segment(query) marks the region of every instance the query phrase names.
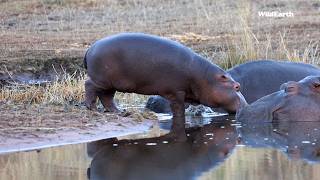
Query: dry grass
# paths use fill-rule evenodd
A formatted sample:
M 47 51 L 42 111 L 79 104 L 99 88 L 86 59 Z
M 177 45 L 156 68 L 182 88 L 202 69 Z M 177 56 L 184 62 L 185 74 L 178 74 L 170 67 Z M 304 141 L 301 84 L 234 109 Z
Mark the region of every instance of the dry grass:
M 311 0 L 307 2 L 301 0 L 263 1 L 237 0 L 228 1 L 224 0 L 211 1 L 207 0 L 195 0 L 191 1 L 177 0 L 172 1 L 164 0 L 155 1 L 131 0 L 108 1 L 100 0 L 13 0 L 13 1 L 0 1 L 0 39 L 4 42 L 0 44 L 0 77 L 8 74 L 7 69 L 13 76 L 22 72 L 26 72 L 35 76 L 45 72 L 50 73 L 51 64 L 63 64 L 67 72 L 62 71 L 63 77 L 60 81 L 51 83 L 46 86 L 35 86 L 19 85 L 4 87 L 0 92 L 0 100 L 10 101 L 16 103 L 46 103 L 59 104 L 82 103 L 84 94 L 83 83 L 86 76 L 82 73 L 78 76 L 67 74 L 76 70 L 82 72 L 81 66 L 83 54 L 92 42 L 107 35 L 126 31 L 145 32 L 165 36 L 178 41 L 192 48 L 199 53 L 226 69 L 249 60 L 264 59 L 285 59 L 293 61 L 298 61 L 320 65 L 320 53 L 319 49 L 320 39 L 320 21 L 317 20 L 320 4 L 318 0 Z M 146 96 L 122 94 L 118 93 L 116 97 L 117 101 L 124 106 L 138 105 L 145 101 Z M 258 11 L 289 11 L 294 12 L 295 18 L 267 18 L 258 16 Z
M 65 105 L 81 105 L 84 101 L 84 96 L 85 92 L 84 85 L 86 78 L 85 74 L 75 75 L 79 73 L 70 74 L 66 73 L 57 77 L 59 80 L 43 85 L 31 85 L 15 83 L 9 86 L 5 86 L 0 89 L 0 102 L 2 101 L 13 104 L 42 104 Z M 136 108 L 142 106 L 146 100 L 148 96 L 134 94 L 120 93 L 116 93 L 115 101 L 119 103 L 121 107 L 126 108 Z
M 61 104 L 74 104 L 75 102 L 79 102 L 83 101 L 84 97 L 84 75 L 82 74 L 79 76 L 75 76 L 75 73 L 70 75 L 66 73 L 61 77 L 59 81 L 55 81 L 51 83 L 47 83 L 45 86 L 41 85 L 34 85 L 12 84 L 13 85 L 3 87 L 0 91 L 0 101 L 10 101 L 14 103 L 38 103 Z

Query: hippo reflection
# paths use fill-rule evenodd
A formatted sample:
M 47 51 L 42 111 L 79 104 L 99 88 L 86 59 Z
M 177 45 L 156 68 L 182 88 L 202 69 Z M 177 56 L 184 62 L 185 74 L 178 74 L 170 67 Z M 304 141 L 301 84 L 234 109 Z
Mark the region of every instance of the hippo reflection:
M 290 81 L 299 81 L 307 76 L 314 75 L 320 75 L 320 69 L 310 64 L 300 63 L 282 61 L 262 60 L 257 61 L 249 62 L 233 67 L 226 72 L 231 75 L 234 80 L 240 83 L 240 90 L 247 102 L 251 103 L 262 97 L 277 91 L 279 90 L 279 86 L 284 83 Z M 146 108 L 158 113 L 170 113 L 170 105 L 168 101 L 160 96 L 151 96 L 146 104 Z M 220 108 L 214 110 L 221 112 Z
M 290 157 L 294 159 L 303 159 L 314 162 L 320 162 L 320 146 L 319 142 L 320 138 L 320 122 L 296 122 L 280 121 L 276 123 L 258 123 L 258 124 L 249 122 L 247 123 L 243 123 L 241 128 L 238 129 L 239 134 L 240 132 L 242 142 L 247 145 L 254 147 L 271 147 L 276 148 L 281 150 L 285 153 Z
M 268 122 L 289 121 L 316 121 L 320 122 L 320 76 L 309 76 L 297 82 L 291 81 L 283 84 L 280 88 L 281 90 L 279 91 L 264 97 L 251 104 L 240 110 L 236 117 L 238 121 L 245 122 L 251 122 L 255 121 L 260 122 L 264 121 Z
M 166 179 L 193 179 L 198 176 L 203 172 L 207 171 L 225 159 L 236 145 L 237 137 L 234 126 L 227 122 L 221 123 L 210 124 L 200 128 L 186 131 L 189 133 L 188 140 L 184 142 L 166 142 L 162 137 L 157 138 L 137 140 L 117 141 L 110 143 L 105 143 L 97 152 L 94 156 L 87 174 L 92 180 L 109 179 L 135 179 L 139 180 L 144 179 L 161 180 Z M 89 144 L 88 149 L 92 155 L 91 147 L 97 149 L 95 144 Z

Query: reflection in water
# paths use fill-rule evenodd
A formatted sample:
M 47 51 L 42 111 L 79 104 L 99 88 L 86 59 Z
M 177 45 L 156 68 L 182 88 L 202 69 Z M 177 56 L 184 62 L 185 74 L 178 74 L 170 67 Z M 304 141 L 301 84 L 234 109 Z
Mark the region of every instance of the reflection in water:
M 320 123 L 310 122 L 285 122 L 269 124 L 242 124 L 242 126 L 235 126 L 231 120 L 209 124 L 201 128 L 188 129 L 189 136 L 187 142 L 182 143 L 168 142 L 161 138 L 134 140 L 121 140 L 111 139 L 88 144 L 72 145 L 41 150 L 40 152 L 32 151 L 0 155 L 0 180 L 69 180 L 86 180 L 88 166 L 91 179 L 196 179 L 209 180 L 213 179 L 230 180 L 256 180 L 283 179 L 298 180 L 302 179 L 313 180 L 320 179 L 319 139 L 320 135 Z M 241 137 L 241 141 L 244 145 L 237 145 L 239 133 Z M 89 159 L 88 154 L 94 158 Z
M 117 141 L 104 143 L 99 141 L 99 144 L 104 144 L 99 151 L 95 154 L 90 167 L 90 179 L 94 180 L 107 179 L 135 179 L 139 180 L 144 179 L 193 179 L 224 160 L 236 144 L 237 136 L 234 125 L 232 127 L 228 120 L 223 123 L 215 123 L 207 125 L 199 129 L 189 131 L 188 142 L 169 142 L 162 138 L 156 138 L 137 140 Z M 88 148 L 92 153 L 91 146 L 97 150 L 96 142 L 92 145 L 88 145 Z
M 9 154 L 5 154 L 0 156 L 0 180 L 87 180 L 86 173 L 86 169 L 90 162 L 90 160 L 86 154 L 86 144 L 80 144 L 78 145 L 70 145 L 62 147 L 50 148 L 39 151 L 22 152 Z
M 267 123 L 258 125 L 256 124 L 243 124 L 239 131 L 241 135 L 243 142 L 248 145 L 255 147 L 265 147 L 267 146 L 279 149 L 286 153 L 290 157 L 294 159 L 304 159 L 311 162 L 320 162 L 320 122 L 278 122 L 276 123 Z
M 269 148 L 257 148 L 241 147 L 237 147 L 232 154 L 224 163 L 217 167 L 203 174 L 199 179 L 202 180 L 320 180 L 320 164 L 311 164 L 304 161 L 296 160 L 288 160 L 287 156 L 281 152 L 275 149 Z

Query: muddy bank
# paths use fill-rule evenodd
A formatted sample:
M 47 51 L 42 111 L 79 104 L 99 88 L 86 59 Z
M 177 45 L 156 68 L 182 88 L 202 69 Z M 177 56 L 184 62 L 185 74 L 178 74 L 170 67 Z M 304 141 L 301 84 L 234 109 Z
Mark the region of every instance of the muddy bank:
M 8 105 L 3 102 L 0 105 L 1 120 L 0 123 L 0 153 L 28 150 L 61 145 L 66 144 L 73 144 L 83 142 L 87 142 L 102 139 L 122 136 L 150 132 L 153 128 L 155 132 L 153 136 L 159 136 L 160 130 L 157 134 L 157 121 L 145 119 L 142 120 L 137 118 L 134 114 L 128 117 L 123 117 L 116 114 L 94 112 L 88 111 L 80 107 L 74 107 L 47 105 Z
M 9 85 L 13 83 L 20 83 L 24 84 L 33 81 L 51 81 L 55 80 L 59 77 L 67 73 L 70 74 L 75 74 L 76 76 L 85 71 L 83 64 L 83 56 L 85 49 L 84 50 L 72 52 L 61 54 L 55 54 L 55 51 L 49 51 L 41 52 L 37 51 L 31 52 L 22 52 L 20 53 L 32 54 L 32 57 L 28 58 L 12 60 L 8 61 L 2 61 L 0 68 L 0 86 Z

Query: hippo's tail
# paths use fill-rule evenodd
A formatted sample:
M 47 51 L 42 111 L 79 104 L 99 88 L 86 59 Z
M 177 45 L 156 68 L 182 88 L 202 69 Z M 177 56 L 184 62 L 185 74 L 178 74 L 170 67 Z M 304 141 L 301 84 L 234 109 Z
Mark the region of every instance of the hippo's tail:
M 85 69 L 87 69 L 87 63 L 86 59 L 88 51 L 89 50 L 87 50 L 84 57 L 83 61 Z

